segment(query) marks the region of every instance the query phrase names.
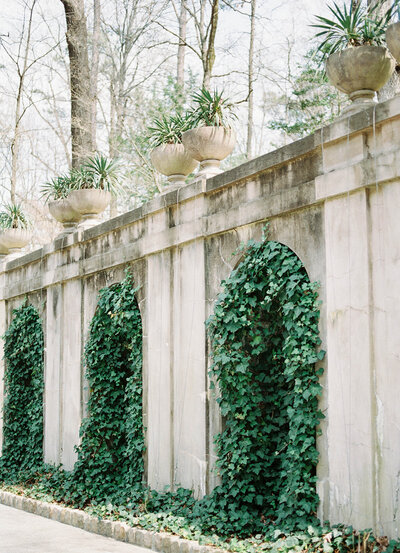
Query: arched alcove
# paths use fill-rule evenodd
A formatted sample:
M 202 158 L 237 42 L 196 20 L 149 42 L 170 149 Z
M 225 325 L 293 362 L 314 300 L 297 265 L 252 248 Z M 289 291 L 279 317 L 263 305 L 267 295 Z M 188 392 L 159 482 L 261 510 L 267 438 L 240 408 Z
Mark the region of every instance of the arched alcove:
M 86 376 L 89 387 L 88 412 L 87 417 L 83 420 L 80 431 L 81 442 L 78 448 L 78 459 L 74 468 L 74 482 L 87 497 L 103 500 L 111 497 L 121 499 L 128 495 L 136 485 L 141 485 L 143 474 L 143 452 L 144 448 L 142 410 L 142 323 L 132 278 L 128 274 L 123 281 L 100 290 L 96 310 L 90 325 L 89 337 L 85 347 Z
M 320 342 L 318 330 L 319 310 L 316 285 L 311 282 L 301 261 L 292 250 L 278 242 L 266 241 L 248 243 L 238 265 L 224 283 L 208 325 L 211 338 L 213 364 L 210 372 L 218 385 L 220 396 L 218 400 L 224 423 L 222 431 L 216 438 L 218 459 L 217 468 L 222 481 L 211 496 L 223 502 L 233 531 L 259 520 L 260 529 L 264 523 L 273 523 L 285 528 L 303 527 L 315 520 L 318 501 L 315 485 L 316 479 L 315 473 L 318 456 L 316 445 L 316 428 L 322 416 L 318 409 L 318 400 L 321 390 L 319 382 L 320 371 L 314 369 L 320 355 L 316 351 Z
M 4 348 L 5 370 L 4 375 L 5 393 L 3 423 L 3 437 L 1 466 L 10 476 L 13 472 L 26 471 L 32 471 L 40 466 L 43 461 L 43 367 L 44 345 L 42 322 L 37 309 L 25 301 L 21 306 L 13 310 L 11 322 L 4 336 Z

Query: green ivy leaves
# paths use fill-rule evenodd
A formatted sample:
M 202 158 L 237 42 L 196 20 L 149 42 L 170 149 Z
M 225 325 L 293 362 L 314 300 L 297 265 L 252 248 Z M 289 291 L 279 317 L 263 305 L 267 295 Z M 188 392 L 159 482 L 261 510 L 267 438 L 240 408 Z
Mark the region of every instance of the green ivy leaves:
M 141 485 L 143 476 L 143 459 L 144 443 L 142 413 L 142 325 L 131 277 L 128 275 L 121 283 L 101 290 L 96 311 L 91 323 L 89 339 L 85 349 L 86 367 L 86 375 L 90 389 L 90 396 L 88 404 L 88 416 L 81 424 L 81 445 L 77 448 L 78 458 L 71 476 L 72 484 L 67 499 L 71 499 L 80 504 L 92 501 L 111 501 L 123 502 Z
M 279 243 L 266 241 L 261 243 L 249 242 L 243 261 L 224 283 L 213 314 L 207 322 L 212 344 L 213 363 L 210 374 L 218 383 L 221 395 L 218 401 L 225 420 L 225 429 L 216 439 L 218 455 L 217 469 L 223 483 L 202 503 L 215 511 L 212 523 L 218 531 L 240 534 L 262 530 L 266 526 L 289 530 L 306 528 L 310 522 L 314 522 L 318 499 L 315 489 L 315 469 L 318 457 L 315 443 L 316 427 L 322 415 L 318 410 L 318 397 L 321 393 L 319 374 L 313 365 L 324 355 L 315 351 L 320 342 L 318 331 L 319 313 L 316 286 L 310 283 L 302 263 L 290 249 Z M 228 515 L 222 525 L 217 510 L 225 511 Z
M 213 362 L 210 373 L 220 392 L 218 401 L 224 421 L 224 430 L 215 438 L 218 455 L 217 469 L 222 482 L 210 495 L 199 501 L 194 500 L 189 489 L 160 494 L 142 487 L 144 442 L 142 415 L 142 324 L 131 279 L 128 275 L 120 284 L 101 290 L 97 309 L 92 321 L 85 356 L 90 395 L 87 418 L 82 423 L 78 460 L 72 473 L 45 466 L 38 484 L 42 493 L 51 493 L 53 498 L 80 506 L 122 505 L 130 513 L 154 512 L 147 517 L 168 517 L 169 524 L 188 525 L 195 532 L 242 536 L 258 533 L 271 536 L 278 527 L 280 531 L 304 530 L 316 520 L 317 496 L 315 489 L 317 460 L 316 439 L 317 426 L 322 417 L 318 409 L 318 398 L 321 393 L 319 379 L 322 369 L 315 370 L 315 363 L 323 358 L 323 352 L 317 352 L 320 341 L 318 334 L 319 309 L 316 286 L 310 283 L 302 263 L 290 249 L 278 243 L 264 241 L 247 245 L 243 261 L 224 283 L 213 314 L 207 323 L 212 345 Z M 9 390 L 6 427 L 9 436 L 4 459 L 20 464 L 24 453 L 31 455 L 27 468 L 41 464 L 42 402 L 43 338 L 37 313 L 29 306 L 16 315 L 6 335 L 7 385 Z M 18 428 L 22 430 L 20 443 L 13 439 Z M 31 388 L 30 396 L 24 395 L 27 382 Z M 29 419 L 29 434 L 23 425 Z M 31 416 L 26 417 L 26 405 Z
M 13 311 L 13 319 L 4 336 L 5 375 L 4 428 L 3 451 L 0 466 L 8 476 L 40 467 L 43 461 L 43 366 L 44 344 L 42 326 L 38 312 L 33 306 L 25 304 L 19 308 Z

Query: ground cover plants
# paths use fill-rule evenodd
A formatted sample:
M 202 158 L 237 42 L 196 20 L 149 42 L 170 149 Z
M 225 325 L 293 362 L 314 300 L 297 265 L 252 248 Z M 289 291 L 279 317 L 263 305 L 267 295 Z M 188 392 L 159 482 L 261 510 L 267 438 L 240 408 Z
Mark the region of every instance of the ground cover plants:
M 41 443 L 36 445 L 33 461 L 21 464 L 17 453 L 20 445 L 9 439 L 0 475 L 3 489 L 42 500 L 85 509 L 88 513 L 156 531 L 164 531 L 240 553 L 309 551 L 328 553 L 400 551 L 400 543 L 376 537 L 369 531 L 355 532 L 352 528 L 321 526 L 316 518 L 317 498 L 315 489 L 317 454 L 315 443 L 317 426 L 322 416 L 318 409 L 320 360 L 318 329 L 319 309 L 316 285 L 310 282 L 301 262 L 291 250 L 281 244 L 264 240 L 258 243 L 251 242 L 242 248 L 243 260 L 224 283 L 213 314 L 207 323 L 213 354 L 210 376 L 220 391 L 219 403 L 224 420 L 224 430 L 216 438 L 220 484 L 211 494 L 200 500 L 195 500 L 190 490 L 156 492 L 143 485 L 143 462 L 144 440 L 142 413 L 142 326 L 133 283 L 129 275 L 120 283 L 101 291 L 85 351 L 86 374 L 91 391 L 87 417 L 82 424 L 78 460 L 73 471 L 42 464 Z M 43 338 L 39 331 L 40 320 L 34 308 L 25 305 L 16 315 L 6 335 L 6 361 L 8 365 L 26 358 L 16 354 L 23 351 L 38 353 L 37 374 L 42 374 Z M 38 394 L 33 398 L 32 417 L 24 420 L 32 429 L 39 426 L 42 398 Z M 24 392 L 21 386 L 15 397 Z

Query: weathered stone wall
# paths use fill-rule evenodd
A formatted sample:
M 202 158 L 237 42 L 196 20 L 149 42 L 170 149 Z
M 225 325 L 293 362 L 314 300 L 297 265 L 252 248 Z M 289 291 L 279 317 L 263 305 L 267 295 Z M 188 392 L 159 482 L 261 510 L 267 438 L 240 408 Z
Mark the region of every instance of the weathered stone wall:
M 99 289 L 122 279 L 126 268 L 130 268 L 137 286 L 144 331 L 143 349 L 144 407 L 146 434 L 146 474 L 149 485 L 162 490 L 166 485 L 192 487 L 199 496 L 215 487 L 213 437 L 221 428 L 221 419 L 208 382 L 208 350 L 204 322 L 211 312 L 222 281 L 240 260 L 231 256 L 239 244 L 251 238 L 259 239 L 268 220 L 270 238 L 288 245 L 303 261 L 311 280 L 321 281 L 322 313 L 320 328 L 323 348 L 327 350 L 321 407 L 326 416 L 318 442 L 320 454 L 318 491 L 321 499 L 320 510 L 321 519 L 373 528 L 393 536 L 398 535 L 400 487 L 400 336 L 400 295 L 398 291 L 400 272 L 400 97 L 369 110 L 341 120 L 311 136 L 206 181 L 200 181 L 155 199 L 144 206 L 81 233 L 77 232 L 0 267 L 0 333 L 5 331 L 13 310 L 27 295 L 39 307 L 44 323 L 46 346 L 45 373 L 45 426 L 44 445 L 46 460 L 72 469 L 75 458 L 74 445 L 78 443 L 80 422 L 86 410 L 87 393 L 83 375 L 82 354 Z

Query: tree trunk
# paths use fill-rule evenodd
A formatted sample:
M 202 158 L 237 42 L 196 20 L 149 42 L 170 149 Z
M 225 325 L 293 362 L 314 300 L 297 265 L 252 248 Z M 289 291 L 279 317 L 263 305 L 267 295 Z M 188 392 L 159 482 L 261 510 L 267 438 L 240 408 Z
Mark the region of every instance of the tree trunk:
M 98 70 L 99 72 L 99 47 L 100 35 L 101 13 L 101 4 L 100 0 L 93 0 L 94 16 L 93 26 L 92 49 L 92 54 L 90 74 L 91 82 L 91 120 L 92 142 L 92 146 L 95 151 L 96 148 L 96 132 L 97 110 Z
M 210 80 L 212 75 L 212 71 L 215 60 L 215 39 L 217 30 L 219 11 L 219 0 L 212 0 L 212 6 L 209 27 L 209 32 L 207 48 L 203 56 L 203 87 L 208 89 L 210 85 Z
M 90 88 L 90 75 L 88 59 L 88 46 L 86 20 L 84 12 L 84 0 L 61 0 L 64 6 L 67 26 L 66 36 L 68 48 L 70 67 L 71 111 L 72 164 L 72 168 L 78 168 L 87 157 L 93 154 L 91 97 Z
M 253 127 L 253 116 L 254 108 L 253 104 L 254 94 L 253 90 L 254 68 L 254 52 L 255 28 L 256 0 L 251 0 L 250 29 L 249 57 L 248 70 L 248 111 L 247 134 L 247 159 L 251 159 L 252 155 Z
M 185 51 L 186 36 L 187 20 L 187 11 L 185 5 L 185 0 L 181 0 L 181 5 L 179 21 L 179 40 L 178 49 L 177 72 L 177 83 L 183 90 L 184 84 L 184 73 Z

